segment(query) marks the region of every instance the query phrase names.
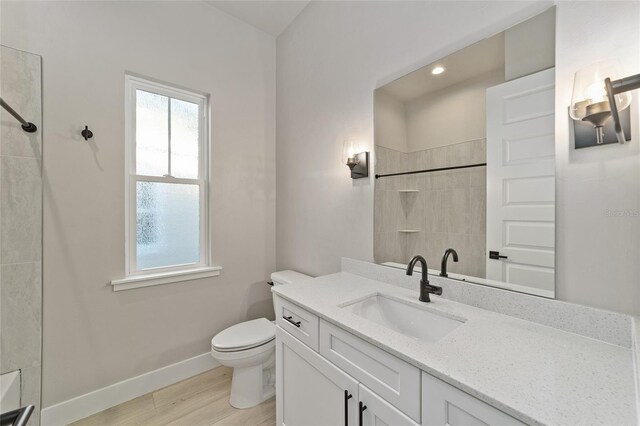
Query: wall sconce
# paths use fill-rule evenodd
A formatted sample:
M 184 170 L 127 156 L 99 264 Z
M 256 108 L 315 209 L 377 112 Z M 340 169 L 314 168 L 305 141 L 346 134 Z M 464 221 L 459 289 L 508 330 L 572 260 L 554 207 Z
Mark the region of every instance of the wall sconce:
M 617 141 L 622 144 L 631 137 L 626 138 L 621 121 L 619 112 L 626 110 L 631 102 L 631 94 L 626 93 L 640 87 L 640 74 L 612 81 L 610 78 L 620 76 L 620 68 L 614 63 L 599 62 L 576 72 L 574 79 L 574 83 L 571 104 L 569 111 L 571 117 L 578 122 L 586 122 L 591 123 L 596 132 L 595 145 L 600 145 L 605 143 L 604 127 L 609 118 L 613 116 L 613 129 L 617 139 L 606 143 Z M 576 148 L 591 146 L 595 144 L 577 140 L 579 133 L 577 129 L 578 123 L 574 127 L 576 131 Z M 629 123 L 625 116 L 625 124 Z
M 351 171 L 351 178 L 354 179 L 364 178 L 369 176 L 368 166 L 369 162 L 369 152 L 363 150 L 355 140 L 351 139 L 344 140 L 343 153 L 343 158 L 346 158 L 346 164 Z

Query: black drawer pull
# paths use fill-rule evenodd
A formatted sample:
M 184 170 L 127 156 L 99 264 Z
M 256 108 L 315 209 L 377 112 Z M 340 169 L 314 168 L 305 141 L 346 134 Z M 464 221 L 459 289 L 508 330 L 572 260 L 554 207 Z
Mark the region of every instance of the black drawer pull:
M 283 320 L 284 319 L 288 322 L 297 327 L 300 328 L 301 324 L 301 322 L 299 321 L 294 321 L 292 318 L 292 316 L 283 316 Z
M 347 391 L 349 390 L 345 390 L 344 393 L 344 400 L 345 420 L 345 426 L 348 426 L 348 417 L 349 419 L 348 410 L 348 402 L 352 397 L 352 395 Z
M 360 401 L 359 404 L 359 426 L 363 426 L 363 413 L 367 408 L 368 407 L 361 402 L 363 401 Z

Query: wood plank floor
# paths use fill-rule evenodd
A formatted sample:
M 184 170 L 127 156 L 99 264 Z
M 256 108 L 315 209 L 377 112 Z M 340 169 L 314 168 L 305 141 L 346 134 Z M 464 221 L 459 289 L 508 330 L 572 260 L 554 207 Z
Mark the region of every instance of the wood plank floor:
M 242 410 L 235 409 L 228 403 L 232 369 L 225 367 L 219 367 L 159 390 L 136 398 L 73 423 L 74 426 L 144 426 L 148 425 L 158 426 L 162 425 L 183 426 L 242 425 L 269 426 L 275 425 L 275 397 L 253 408 Z

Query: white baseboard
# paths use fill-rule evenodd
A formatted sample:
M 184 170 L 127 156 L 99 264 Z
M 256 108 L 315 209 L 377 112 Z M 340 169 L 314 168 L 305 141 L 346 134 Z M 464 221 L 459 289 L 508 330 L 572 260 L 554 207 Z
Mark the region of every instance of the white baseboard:
M 193 376 L 220 365 L 208 352 L 161 368 L 111 385 L 43 409 L 41 413 L 41 426 L 56 426 L 65 425 L 127 401 Z

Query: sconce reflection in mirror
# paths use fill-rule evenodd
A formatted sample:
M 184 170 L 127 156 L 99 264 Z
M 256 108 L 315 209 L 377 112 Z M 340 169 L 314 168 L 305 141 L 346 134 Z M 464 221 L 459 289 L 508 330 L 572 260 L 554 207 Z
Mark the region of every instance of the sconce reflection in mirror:
M 346 164 L 351 171 L 351 178 L 354 179 L 364 178 L 369 176 L 368 170 L 369 158 L 369 152 L 363 150 L 355 140 L 351 139 L 344 140 L 343 153 L 343 158 L 346 158 Z
M 629 91 L 640 88 L 640 74 L 613 80 L 610 79 L 620 77 L 620 68 L 614 62 L 599 62 L 576 72 L 574 82 L 571 104 L 569 109 L 570 115 L 576 122 L 574 123 L 575 147 L 580 148 L 617 142 L 622 144 L 630 140 L 629 109 L 631 98 Z M 595 130 L 595 139 L 593 132 L 587 133 L 580 129 L 581 122 L 590 123 L 590 127 Z M 604 132 L 607 127 L 612 128 L 614 135 Z

